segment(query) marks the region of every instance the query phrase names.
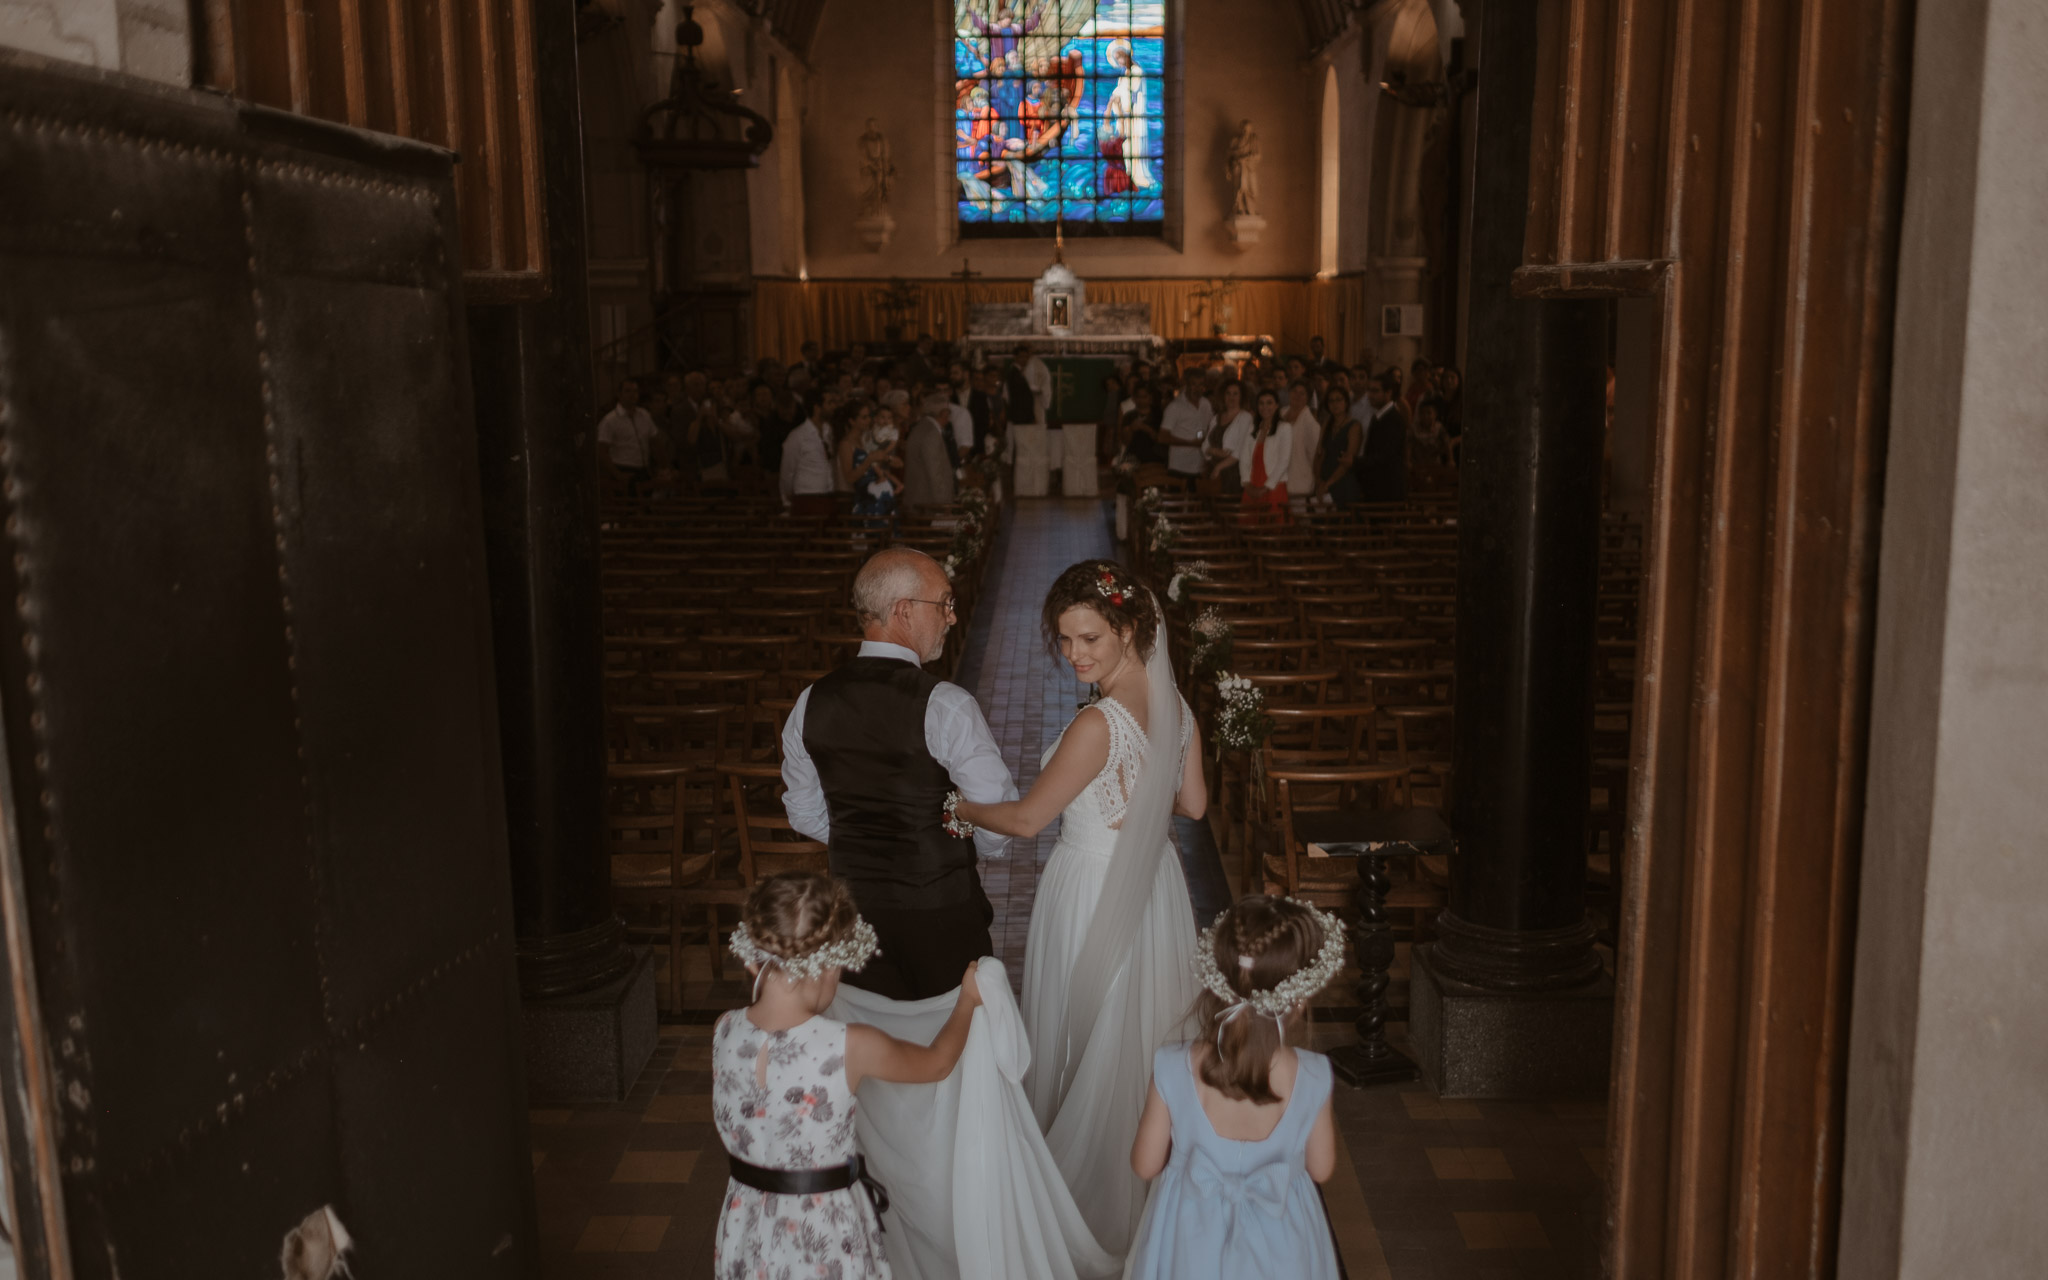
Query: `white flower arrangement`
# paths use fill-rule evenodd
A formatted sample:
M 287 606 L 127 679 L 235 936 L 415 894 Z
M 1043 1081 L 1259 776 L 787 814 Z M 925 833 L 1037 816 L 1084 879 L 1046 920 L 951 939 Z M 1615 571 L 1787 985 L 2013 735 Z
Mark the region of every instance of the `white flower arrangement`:
M 1234 630 L 1217 608 L 1211 606 L 1202 610 L 1192 625 L 1192 641 L 1189 666 L 1199 675 L 1220 670 L 1229 660 L 1233 651 Z
M 948 580 L 952 581 L 956 578 L 962 562 L 956 555 L 950 553 L 941 561 L 941 566 Z
M 1214 925 L 1200 934 L 1194 960 L 1197 976 L 1207 990 L 1228 1006 L 1224 1014 L 1225 1021 L 1245 1006 L 1261 1015 L 1281 1021 L 1327 986 L 1343 966 L 1344 936 L 1340 920 L 1334 915 L 1292 898 L 1283 898 L 1310 911 L 1321 926 L 1323 937 L 1316 959 L 1275 986 L 1241 995 L 1227 982 L 1216 961 Z
M 1264 693 L 1247 678 L 1224 670 L 1217 675 L 1216 682 L 1219 698 L 1212 734 L 1219 750 L 1257 752 L 1272 730 L 1272 719 L 1266 715 Z
M 871 926 L 863 919 L 856 918 L 853 929 L 847 937 L 797 957 L 783 957 L 762 948 L 753 940 L 744 922 L 738 925 L 729 937 L 730 951 L 745 964 L 757 966 L 764 972 L 770 966 L 780 967 L 793 981 L 805 981 L 837 967 L 858 972 L 879 950 L 877 936 Z
M 1154 517 L 1151 529 L 1149 546 L 1151 551 L 1158 553 L 1169 552 L 1178 542 L 1178 528 L 1161 512 Z
M 1190 583 L 1211 581 L 1211 574 L 1206 561 L 1197 559 L 1178 566 L 1168 585 L 1167 594 L 1169 602 L 1176 605 L 1183 603 L 1186 588 Z
M 1163 494 L 1158 486 L 1149 486 L 1140 493 L 1133 505 L 1141 514 L 1150 515 L 1159 509 L 1163 502 Z

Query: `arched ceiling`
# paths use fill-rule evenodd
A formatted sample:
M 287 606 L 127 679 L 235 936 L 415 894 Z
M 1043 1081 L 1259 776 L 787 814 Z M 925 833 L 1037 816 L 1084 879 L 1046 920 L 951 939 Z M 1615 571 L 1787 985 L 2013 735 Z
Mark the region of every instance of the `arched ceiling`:
M 768 22 L 773 32 L 801 56 L 808 57 L 823 9 L 830 0 L 737 0 L 738 4 L 757 18 Z M 1319 49 L 1344 29 L 1354 12 L 1368 6 L 1365 0 L 1291 0 L 1301 9 L 1310 49 Z M 868 3 L 872 0 L 839 0 L 840 3 Z

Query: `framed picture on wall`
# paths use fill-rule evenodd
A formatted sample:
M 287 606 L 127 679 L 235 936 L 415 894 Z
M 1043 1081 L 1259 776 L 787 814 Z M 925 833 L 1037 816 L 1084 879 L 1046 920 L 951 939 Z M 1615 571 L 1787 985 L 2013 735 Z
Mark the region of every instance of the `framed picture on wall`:
M 1048 327 L 1055 331 L 1071 329 L 1071 309 L 1072 295 L 1062 292 L 1048 294 Z
M 1422 305 L 1390 304 L 1382 307 L 1382 335 L 1388 337 L 1424 337 L 1424 309 Z

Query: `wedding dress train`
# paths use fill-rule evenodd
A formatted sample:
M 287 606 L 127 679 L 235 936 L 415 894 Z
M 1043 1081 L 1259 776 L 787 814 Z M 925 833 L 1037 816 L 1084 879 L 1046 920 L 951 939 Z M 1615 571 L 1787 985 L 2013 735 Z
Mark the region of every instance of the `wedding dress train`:
M 966 1047 L 954 1073 L 937 1084 L 910 1085 L 874 1080 L 862 1082 L 856 1121 L 857 1144 L 874 1175 L 889 1191 L 891 1208 L 884 1218 L 884 1247 L 897 1280 L 1107 1280 L 1120 1276 L 1122 1259 L 1098 1246 L 1033 1116 L 1021 1085 L 1032 1053 L 1001 962 L 984 957 L 977 975 L 985 1003 L 975 1015 Z M 951 993 L 916 1002 L 898 1002 L 843 984 L 826 1016 L 873 1025 L 901 1039 L 929 1044 L 949 1017 L 958 996 Z

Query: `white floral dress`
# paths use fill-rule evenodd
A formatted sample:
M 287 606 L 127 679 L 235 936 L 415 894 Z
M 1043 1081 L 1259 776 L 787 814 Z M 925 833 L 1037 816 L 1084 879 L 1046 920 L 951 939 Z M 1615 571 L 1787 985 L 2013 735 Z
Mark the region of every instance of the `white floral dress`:
M 784 1031 L 763 1032 L 739 1009 L 723 1015 L 715 1028 L 712 1053 L 714 1122 L 727 1151 L 749 1163 L 771 1169 L 807 1170 L 842 1165 L 855 1153 L 855 1099 L 845 1080 L 847 1025 L 821 1016 Z M 824 1194 L 799 1196 L 765 1193 L 729 1180 L 716 1235 L 713 1274 L 720 1280 L 891 1280 L 878 1220 L 860 1185 Z M 765 1073 L 760 1061 L 766 1045 Z

